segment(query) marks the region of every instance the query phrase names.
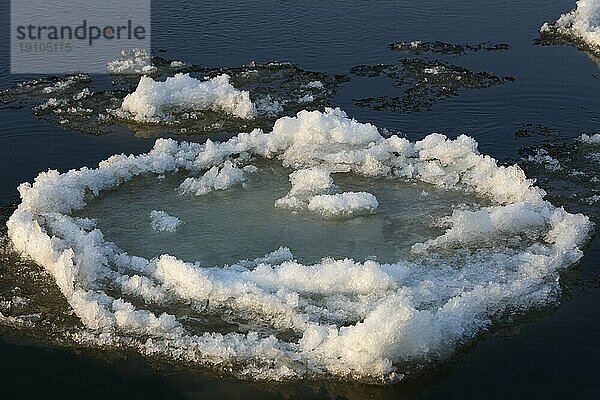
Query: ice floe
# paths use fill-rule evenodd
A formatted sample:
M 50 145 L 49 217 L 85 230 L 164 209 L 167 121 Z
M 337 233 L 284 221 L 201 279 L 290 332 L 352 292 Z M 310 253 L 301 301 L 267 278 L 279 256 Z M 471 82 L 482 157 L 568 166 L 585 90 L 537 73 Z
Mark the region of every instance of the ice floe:
M 552 23 L 545 22 L 540 29 L 540 34 L 556 34 L 571 40 L 582 42 L 597 54 L 600 53 L 600 1 L 596 0 L 578 0 L 574 9 L 568 13 L 562 14 L 556 22 Z
M 21 203 L 8 221 L 8 234 L 16 250 L 43 266 L 53 276 L 65 299 L 86 328 L 71 336 L 86 345 L 128 347 L 148 356 L 161 356 L 229 371 L 246 378 L 279 380 L 323 375 L 382 382 L 398 379 L 423 365 L 443 360 L 499 320 L 556 302 L 560 292 L 559 273 L 582 257 L 582 248 L 592 224 L 583 214 L 571 214 L 543 199 L 546 193 L 531 182 L 519 166 L 501 166 L 492 157 L 478 153 L 476 140 L 463 135 L 453 140 L 436 133 L 414 143 L 397 136 L 383 137 L 374 125 L 357 122 L 337 108 L 323 111 L 305 111 L 277 120 L 271 133 L 260 130 L 239 134 L 224 142 L 189 143 L 159 138 L 150 152 L 135 156 L 115 155 L 100 163 L 96 169 L 83 168 L 62 173 L 52 170 L 39 174 L 33 183 L 20 184 Z M 482 199 L 478 210 L 456 210 L 445 218 L 446 233 L 414 245 L 412 256 L 389 263 L 328 257 L 307 266 L 295 260 L 289 249 L 283 248 L 226 266 L 203 265 L 199 262 L 186 262 L 166 253 L 149 259 L 127 253 L 108 240 L 92 221 L 72 215 L 102 193 L 144 174 L 164 175 L 184 171 L 207 178 L 197 187 L 217 189 L 241 180 L 243 165 L 264 157 L 278 160 L 291 171 L 289 197 L 295 197 L 324 214 L 363 210 L 369 213 L 378 208 L 378 200 L 368 193 L 334 193 L 336 174 L 357 174 L 374 179 L 421 181 L 439 187 L 465 191 Z M 244 321 L 245 330 L 207 331 L 202 323 L 192 325 L 180 311 L 182 304 L 210 318 L 236 317 Z

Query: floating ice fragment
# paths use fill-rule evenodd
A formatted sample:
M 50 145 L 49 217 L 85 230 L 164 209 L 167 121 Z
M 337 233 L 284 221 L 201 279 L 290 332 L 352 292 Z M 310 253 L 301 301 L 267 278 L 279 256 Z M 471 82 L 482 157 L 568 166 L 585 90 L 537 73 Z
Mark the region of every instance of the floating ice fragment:
M 161 232 L 169 232 L 174 233 L 182 222 L 178 217 L 168 215 L 165 211 L 156 210 L 150 211 L 150 225 L 153 230 Z
M 243 167 L 242 170 L 245 173 L 254 173 L 258 171 L 258 169 L 256 166 L 252 165 L 247 165 Z
M 318 89 L 323 89 L 324 87 L 323 83 L 320 81 L 312 81 L 308 83 L 305 85 L 309 88 Z
M 71 77 L 67 77 L 66 79 L 57 81 L 54 85 L 43 88 L 43 92 L 47 94 L 49 94 L 57 92 L 61 92 L 67 89 L 78 82 L 78 80 L 77 76 L 73 76 Z
M 324 193 L 333 188 L 333 180 L 331 177 L 331 171 L 325 168 L 317 166 L 317 167 L 302 169 L 292 172 L 289 177 L 292 187 L 286 196 L 276 201 L 274 206 L 297 210 L 301 210 L 306 209 L 310 200 L 314 195 Z
M 298 99 L 299 104 L 300 103 L 305 103 L 314 101 L 314 97 L 310 94 L 307 94 Z
M 426 68 L 424 69 L 424 73 L 428 74 L 432 74 L 435 75 L 440 74 L 444 70 L 443 66 L 434 66 L 436 67 Z
M 559 161 L 551 157 L 547 151 L 543 149 L 536 149 L 535 154 L 529 156 L 528 161 L 532 162 L 537 163 L 544 166 L 547 170 L 552 171 L 557 171 L 563 169 Z
M 311 212 L 317 212 L 327 217 L 338 216 L 351 216 L 363 214 L 374 214 L 379 204 L 375 196 L 366 192 L 345 192 L 340 194 L 318 195 L 309 199 L 308 208 Z
M 243 170 L 236 167 L 230 161 L 226 161 L 222 168 L 215 166 L 208 171 L 199 179 L 192 178 L 188 178 L 181 183 L 179 189 L 183 194 L 192 193 L 198 196 L 204 195 L 216 190 L 225 190 L 236 184 L 242 183 L 245 179 Z
M 600 133 L 595 133 L 590 135 L 586 134 L 582 134 L 579 138 L 580 141 L 589 144 L 600 144 Z
M 151 56 L 147 51 L 143 49 L 136 48 L 134 49 L 121 51 L 121 56 L 119 59 L 111 61 L 107 64 L 107 69 L 109 73 L 116 74 L 149 74 L 156 71 L 156 67 L 153 66 Z
M 574 9 L 568 13 L 562 14 L 556 22 L 552 23 L 545 22 L 540 28 L 540 33 L 545 34 L 555 34 L 560 35 L 575 41 L 580 41 L 587 45 L 593 52 L 600 53 L 600 0 L 578 0 Z
M 584 200 L 589 204 L 593 204 L 599 202 L 600 202 L 600 195 L 594 195 L 592 196 L 591 196 Z

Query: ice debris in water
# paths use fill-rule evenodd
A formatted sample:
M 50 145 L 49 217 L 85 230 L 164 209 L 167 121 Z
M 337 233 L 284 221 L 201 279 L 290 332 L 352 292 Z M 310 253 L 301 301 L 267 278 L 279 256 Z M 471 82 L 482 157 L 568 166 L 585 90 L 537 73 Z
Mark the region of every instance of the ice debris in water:
M 484 50 L 488 51 L 505 50 L 509 49 L 509 45 L 505 43 L 500 43 L 494 44 L 487 42 L 475 44 L 456 44 L 437 41 L 403 41 L 393 43 L 388 46 L 391 50 L 400 51 L 408 51 L 415 54 L 430 53 L 436 53 L 450 55 L 461 55 L 467 52 L 476 52 Z
M 575 9 L 567 13 L 561 15 L 559 19 L 553 23 L 544 23 L 540 28 L 541 35 L 558 35 L 574 41 L 584 43 L 589 49 L 600 55 L 600 0 L 577 0 Z
M 478 153 L 476 140 L 463 135 L 453 140 L 436 133 L 414 143 L 398 136 L 382 137 L 375 126 L 350 119 L 340 109 L 326 109 L 278 119 L 270 133 L 259 130 L 240 134 L 222 143 L 189 143 L 159 138 L 150 152 L 135 156 L 115 155 L 100 163 L 97 169 L 84 168 L 63 173 L 52 170 L 41 173 L 33 183 L 20 184 L 21 202 L 6 224 L 15 249 L 45 267 L 86 329 L 72 335 L 77 341 L 90 345 L 125 346 L 148 356 L 163 356 L 231 371 L 241 377 L 278 380 L 326 375 L 352 379 L 388 381 L 450 356 L 456 349 L 507 315 L 521 314 L 557 301 L 560 272 L 580 259 L 591 225 L 588 218 L 551 205 L 518 166 L 501 166 L 491 157 Z M 466 191 L 486 199 L 478 210 L 457 210 L 446 219 L 446 232 L 425 242 L 413 244 L 414 257 L 390 263 L 327 258 L 308 266 L 295 261 L 288 249 L 223 267 L 186 262 L 166 253 L 150 260 L 129 254 L 107 241 L 100 230 L 71 214 L 95 196 L 143 174 L 163 174 L 185 170 L 193 174 L 211 171 L 234 170 L 233 162 L 246 162 L 259 157 L 275 158 L 292 170 L 290 196 L 327 196 L 335 187 L 332 176 L 344 172 L 378 178 L 415 180 L 450 189 Z M 185 317 L 191 312 L 212 318 L 242 321 L 244 329 L 213 332 Z M 366 194 L 341 196 L 313 198 L 314 207 L 325 209 L 341 199 L 374 207 L 376 199 Z
M 153 74 L 157 69 L 152 64 L 152 57 L 145 49 L 135 48 L 128 50 L 122 50 L 120 58 L 112 61 L 108 62 L 107 67 L 108 72 L 114 74 Z
M 325 216 L 342 216 L 364 214 L 371 214 L 375 212 L 379 204 L 375 196 L 366 192 L 343 192 L 345 193 L 317 195 L 310 198 L 308 205 L 310 211 L 319 213 Z
M 503 77 L 485 71 L 477 72 L 471 71 L 463 67 L 438 60 L 432 60 L 424 58 L 405 58 L 400 61 L 400 65 L 383 64 L 369 65 L 359 65 L 352 67 L 351 73 L 360 77 L 371 78 L 383 76 L 391 80 L 394 86 L 402 89 L 403 96 L 388 96 L 368 97 L 354 100 L 355 104 L 377 110 L 389 110 L 405 112 L 413 112 L 428 109 L 437 101 L 458 95 L 460 91 L 467 89 L 481 89 L 503 84 L 515 79 L 509 76 Z
M 600 143 L 594 141 L 594 137 L 600 140 L 600 134 L 592 133 L 584 134 L 572 140 L 556 140 L 539 144 L 537 148 L 523 148 L 519 151 L 522 155 L 521 162 L 527 173 L 536 176 L 536 181 L 547 190 L 551 198 L 569 208 L 584 213 L 592 218 L 596 224 L 600 223 L 598 218 L 600 214 L 597 202 L 593 201 L 600 193 L 600 154 L 597 150 Z M 554 169 L 553 166 L 560 166 Z
M 148 116 L 148 120 L 143 116 L 124 111 L 122 105 L 125 96 L 135 91 L 140 81 L 137 75 L 122 75 L 113 77 L 118 85 L 112 84 L 108 81 L 85 75 L 50 76 L 15 84 L 0 92 L 0 107 L 31 105 L 35 115 L 46 120 L 78 131 L 95 134 L 110 133 L 116 125 L 125 125 L 139 136 L 158 136 L 176 131 L 183 134 L 214 133 L 236 133 L 247 130 L 250 122 L 247 118 L 239 118 L 238 111 L 242 114 L 247 114 L 242 108 L 234 109 L 225 104 L 225 109 L 216 108 L 197 109 L 193 103 L 191 109 L 185 109 L 189 104 L 184 103 L 163 104 L 162 100 L 174 94 L 162 92 L 166 85 L 155 85 L 159 93 L 145 93 L 143 98 L 161 100 L 162 109 L 156 104 L 161 115 Z M 243 65 L 236 67 L 207 67 L 190 63 L 179 65 L 177 61 L 156 57 L 151 60 L 157 70 L 151 74 L 154 81 L 163 81 L 176 72 L 186 72 L 197 75 L 198 79 L 211 78 L 225 74 L 232 78 L 228 80 L 239 92 L 249 91 L 249 97 L 242 101 L 250 109 L 254 108 L 252 126 L 269 130 L 277 118 L 283 115 L 293 115 L 304 108 L 321 109 L 328 105 L 334 93 L 349 77 L 304 70 L 290 63 L 272 63 Z M 152 105 L 137 97 L 136 107 L 149 110 Z M 144 124 L 131 124 L 132 120 Z M 54 98 L 53 102 L 48 102 L 48 98 Z M 300 99 L 311 100 L 301 103 Z
M 594 195 L 585 199 L 585 201 L 589 204 L 593 204 L 599 202 L 600 202 L 600 195 Z
M 234 185 L 242 183 L 245 179 L 243 170 L 233 165 L 231 161 L 225 161 L 224 165 L 220 169 L 218 166 L 214 166 L 209 170 L 200 178 L 188 178 L 181 183 L 179 189 L 183 194 L 192 193 L 199 196 L 207 194 L 215 190 L 225 190 Z
M 57 92 L 62 92 L 79 82 L 79 79 L 77 75 L 69 76 L 62 80 L 58 80 L 52 85 L 44 87 L 42 91 L 46 94 L 49 94 Z
M 182 222 L 178 217 L 172 216 L 168 214 L 164 211 L 158 210 L 154 210 L 150 212 L 150 225 L 153 230 L 161 232 L 169 232 L 174 233 Z
M 600 133 L 595 133 L 593 134 L 582 134 L 579 138 L 580 141 L 589 144 L 600 144 Z
M 320 81 L 310 81 L 312 82 L 309 82 L 305 85 L 309 88 L 316 89 L 323 89 L 324 87 L 323 83 Z
M 256 111 L 248 92 L 238 90 L 229 83 L 230 78 L 226 73 L 205 81 L 201 81 L 186 74 L 179 73 L 172 77 L 168 77 L 164 82 L 154 80 L 150 77 L 142 76 L 135 92 L 128 94 L 124 99 L 120 109 L 137 122 L 159 122 L 168 118 L 175 112 L 206 110 L 221 111 L 240 118 L 252 118 Z
M 428 68 L 424 68 L 424 73 L 436 75 L 440 73 L 444 70 L 443 66 L 434 66 L 436 67 Z
M 544 149 L 536 149 L 534 154 L 528 156 L 528 161 L 537 163 L 544 166 L 547 170 L 552 171 L 556 171 L 562 169 L 560 162 L 549 155 L 548 151 Z
M 314 101 L 314 97 L 310 94 L 307 94 L 298 99 L 299 104 L 300 103 L 305 103 Z

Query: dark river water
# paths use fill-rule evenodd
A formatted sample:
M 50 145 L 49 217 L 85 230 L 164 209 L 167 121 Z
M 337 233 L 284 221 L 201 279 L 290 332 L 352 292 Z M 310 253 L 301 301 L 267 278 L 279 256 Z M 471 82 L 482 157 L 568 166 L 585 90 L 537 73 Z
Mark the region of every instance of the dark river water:
M 396 64 L 412 54 L 389 50 L 389 43 L 413 40 L 476 44 L 483 42 L 509 44 L 509 49 L 490 51 L 467 51 L 462 55 L 428 54 L 424 56 L 475 71 L 486 71 L 511 80 L 490 87 L 466 89 L 415 110 L 366 107 L 356 99 L 381 96 L 393 97 L 398 88 L 382 77 L 370 79 L 356 76 L 341 85 L 330 101 L 361 122 L 369 122 L 392 131 L 402 131 L 411 141 L 437 131 L 453 138 L 463 132 L 477 139 L 481 151 L 503 162 L 520 162 L 524 148 L 567 143 L 582 134 L 600 129 L 600 61 L 571 46 L 536 46 L 538 27 L 574 7 L 574 0 L 549 0 L 480 2 L 475 0 L 397 1 L 217 1 L 153 1 L 152 45 L 163 57 L 211 67 L 233 67 L 251 62 L 288 61 L 304 69 L 329 74 L 350 74 L 352 67 L 364 64 Z M 80 353 L 30 340 L 8 329 L 0 340 L 0 398 L 141 398 L 197 399 L 297 398 L 402 399 L 498 398 L 600 399 L 600 241 L 596 235 L 584 249 L 585 257 L 564 276 L 562 297 L 559 306 L 528 317 L 511 326 L 485 334 L 438 368 L 414 380 L 385 386 L 330 382 L 252 383 L 189 369 L 151 365 L 135 356 Z M 17 184 L 32 180 L 38 173 L 51 167 L 62 171 L 87 165 L 91 167 L 114 153 L 141 153 L 150 149 L 156 137 L 139 137 L 123 127 L 102 135 L 87 134 L 34 117 L 29 106 L 0 109 L 0 205 L 18 202 Z M 598 208 L 586 208 L 575 201 L 560 201 L 559 188 L 544 172 L 534 168 L 526 172 L 553 196 L 553 203 L 578 212 L 596 213 Z M 9 75 L 8 46 L 0 43 L 0 90 L 32 77 Z M 8 35 L 8 3 L 1 2 L 2 35 Z M 205 136 L 192 136 L 184 140 L 205 141 Z M 175 131 L 164 135 L 180 138 Z M 597 223 L 600 215 L 588 215 Z M 520 130 L 531 134 L 514 134 Z

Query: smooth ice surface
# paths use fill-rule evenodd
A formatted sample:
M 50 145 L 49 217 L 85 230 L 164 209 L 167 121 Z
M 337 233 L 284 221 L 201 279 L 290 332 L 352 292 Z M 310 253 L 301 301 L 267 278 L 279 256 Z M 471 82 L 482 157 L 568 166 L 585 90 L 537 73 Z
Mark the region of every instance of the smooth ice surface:
M 205 81 L 198 80 L 187 74 L 179 73 L 172 77 L 168 77 L 164 82 L 154 80 L 147 76 L 142 76 L 135 91 L 124 98 L 120 109 L 138 122 L 157 122 L 167 119 L 175 112 L 210 110 L 224 112 L 240 118 L 252 118 L 255 113 L 255 108 L 250 99 L 248 91 L 239 91 L 229 83 L 229 76 L 224 74 Z
M 280 118 L 268 134 L 260 130 L 240 134 L 220 144 L 208 140 L 203 145 L 158 138 L 152 151 L 136 156 L 115 155 L 100 163 L 97 169 L 84 168 L 61 174 L 54 170 L 41 173 L 34 182 L 20 185 L 21 203 L 6 224 L 15 249 L 45 267 L 86 329 L 71 335 L 76 340 L 91 345 L 124 346 L 148 355 L 157 355 L 231 371 L 241 377 L 278 380 L 329 375 L 353 379 L 385 381 L 402 378 L 402 373 L 445 358 L 496 322 L 558 301 L 560 272 L 580 259 L 592 223 L 583 214 L 571 214 L 544 200 L 545 192 L 534 186 L 519 166 L 500 166 L 493 158 L 478 153 L 476 140 L 463 135 L 453 140 L 436 133 L 414 143 L 395 135 L 385 139 L 374 125 L 357 122 L 337 108 Z M 234 213 L 253 209 L 248 201 L 230 216 L 223 212 L 205 218 L 221 218 L 216 232 L 228 232 L 222 239 L 242 244 L 253 236 L 278 237 L 278 232 L 271 232 L 270 217 L 280 211 L 288 219 L 296 215 L 274 205 L 297 188 L 300 203 L 310 197 L 360 191 L 376 195 L 379 213 L 352 219 L 363 237 L 379 230 L 360 229 L 390 217 L 392 232 L 387 240 L 399 254 L 388 262 L 347 254 L 306 262 L 300 259 L 321 256 L 318 252 L 296 256 L 290 248 L 284 246 L 259 252 L 224 266 L 200 260 L 184 260 L 168 251 L 152 258 L 126 251 L 117 240 L 101 230 L 103 213 L 96 222 L 82 214 L 114 195 L 127 194 L 126 201 L 135 205 L 137 192 L 126 187 L 154 176 L 156 185 L 167 184 L 167 196 L 180 196 L 179 184 L 190 175 L 201 176 L 213 168 L 224 169 L 228 164 L 248 173 L 246 187 L 234 185 L 228 191 L 247 190 L 266 202 L 261 223 L 241 221 L 261 217 L 248 212 L 244 219 Z M 411 216 L 420 221 L 428 208 L 443 211 L 452 202 L 435 200 L 443 188 L 479 198 L 479 205 L 471 209 L 457 206 L 411 238 L 402 237 Z M 398 181 L 436 186 L 425 195 L 423 186 L 409 196 L 413 207 L 421 201 L 434 203 L 413 215 L 398 209 L 395 190 L 407 190 Z M 280 188 L 252 189 L 251 179 L 265 171 L 266 157 L 288 169 L 280 178 Z M 187 221 L 173 236 L 198 227 L 202 219 L 188 218 L 175 201 L 159 207 Z M 211 202 L 210 196 L 233 196 L 222 205 L 235 211 L 234 192 L 215 191 L 204 196 L 182 196 L 183 201 Z M 312 228 L 339 222 L 310 214 Z M 144 214 L 159 208 L 143 197 L 139 210 Z M 346 173 L 360 187 L 345 188 L 342 180 Z M 241 223 L 252 225 L 251 233 L 234 234 Z M 203 212 L 200 203 L 189 212 Z M 318 181 L 312 186 L 310 175 Z
M 327 256 L 339 258 L 349 257 L 361 261 L 371 258 L 384 262 L 392 262 L 402 257 L 408 257 L 412 244 L 440 235 L 445 231 L 436 221 L 460 206 L 472 206 L 476 199 L 461 192 L 439 189 L 430 185 L 366 178 L 349 174 L 338 174 L 335 178 L 340 191 L 365 190 L 375 194 L 381 202 L 376 215 L 360 216 L 356 218 L 326 219 L 307 210 L 291 213 L 286 209 L 274 208 L 275 201 L 289 190 L 288 171 L 275 162 L 261 162 L 256 172 L 247 175 L 246 184 L 200 197 L 181 194 L 177 189 L 179 182 L 187 178 L 182 174 L 167 174 L 164 179 L 158 180 L 153 176 L 136 178 L 114 190 L 105 192 L 91 202 L 77 215 L 94 219 L 106 238 L 130 253 L 150 258 L 168 253 L 186 261 L 201 261 L 205 265 L 221 265 L 234 263 L 241 259 L 254 259 L 259 254 L 266 254 L 283 246 L 288 248 L 301 263 L 314 263 Z M 147 212 L 159 207 L 187 222 L 173 234 L 165 235 L 151 230 L 147 223 Z M 430 197 L 422 197 L 422 190 L 430 191 Z
M 578 0 L 575 9 L 562 15 L 554 24 L 544 23 L 540 30 L 541 33 L 550 33 L 555 32 L 559 34 L 573 39 L 580 40 L 587 44 L 590 48 L 596 52 L 600 52 L 600 0 Z

